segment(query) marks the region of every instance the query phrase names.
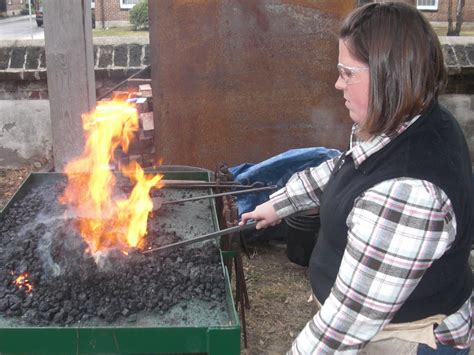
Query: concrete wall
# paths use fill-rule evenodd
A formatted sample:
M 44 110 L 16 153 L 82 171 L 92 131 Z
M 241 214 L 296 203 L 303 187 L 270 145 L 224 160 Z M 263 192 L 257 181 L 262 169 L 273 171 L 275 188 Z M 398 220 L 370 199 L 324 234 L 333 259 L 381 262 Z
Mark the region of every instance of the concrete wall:
M 36 164 L 43 165 L 46 160 L 51 160 L 52 149 L 51 130 L 45 57 L 43 40 L 26 41 L 0 41 L 0 166 L 16 166 Z M 97 97 L 131 75 L 149 64 L 148 38 L 138 37 L 125 40 L 118 38 L 100 38 L 94 39 L 94 61 Z
M 49 104 L 49 100 L 30 100 L 26 102 L 15 100 L 0 100 L 0 166 L 14 166 L 30 164 L 43 165 L 50 159 L 52 152 L 52 143 Z

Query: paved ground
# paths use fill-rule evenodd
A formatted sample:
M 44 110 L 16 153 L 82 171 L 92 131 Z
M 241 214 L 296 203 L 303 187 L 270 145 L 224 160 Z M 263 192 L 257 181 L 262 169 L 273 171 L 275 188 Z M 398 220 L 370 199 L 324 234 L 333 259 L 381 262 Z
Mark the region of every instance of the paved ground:
M 27 14 L 26 16 L 19 16 L 4 18 L 0 18 L 0 40 L 16 40 L 39 39 L 44 39 L 44 31 L 42 27 L 38 27 L 33 14 L 30 22 L 30 18 Z

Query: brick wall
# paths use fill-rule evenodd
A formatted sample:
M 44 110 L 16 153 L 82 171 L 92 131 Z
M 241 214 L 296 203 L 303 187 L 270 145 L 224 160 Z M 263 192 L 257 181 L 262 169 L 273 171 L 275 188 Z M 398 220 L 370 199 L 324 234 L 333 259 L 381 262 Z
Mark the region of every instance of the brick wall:
M 120 0 L 96 0 L 95 10 L 96 18 L 96 27 L 104 27 L 123 26 L 129 24 L 129 9 L 122 9 L 120 6 Z
M 0 42 L 0 100 L 41 99 L 48 99 L 46 75 L 46 68 L 44 43 L 40 40 L 26 42 L 18 41 L 10 41 Z M 107 38 L 94 39 L 94 68 L 95 72 L 97 96 L 99 96 L 113 86 L 138 71 L 146 67 L 150 62 L 149 46 L 146 39 L 137 38 L 128 43 L 116 39 L 112 42 Z
M 448 0 L 438 0 L 438 11 L 428 11 L 426 10 L 422 11 L 429 21 L 444 22 L 448 22 Z M 465 3 L 464 10 L 463 14 L 464 22 L 474 22 L 474 1 L 466 0 Z M 455 21 L 456 8 L 457 4 L 457 0 L 452 0 L 453 6 L 452 14 L 453 18 L 453 21 Z

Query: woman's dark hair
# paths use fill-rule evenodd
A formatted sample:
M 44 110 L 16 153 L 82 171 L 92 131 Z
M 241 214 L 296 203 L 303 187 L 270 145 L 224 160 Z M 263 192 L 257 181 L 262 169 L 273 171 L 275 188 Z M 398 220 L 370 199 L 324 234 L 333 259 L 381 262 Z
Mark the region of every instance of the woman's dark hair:
M 436 34 L 429 23 L 420 12 L 410 5 L 399 2 L 389 3 L 371 3 L 354 10 L 344 22 L 340 32 L 340 37 L 345 43 L 353 57 L 367 64 L 370 69 L 370 83 L 368 116 L 361 126 L 361 131 L 370 135 L 383 133 L 392 134 L 404 122 L 423 112 L 436 98 L 445 85 L 447 77 L 440 43 Z

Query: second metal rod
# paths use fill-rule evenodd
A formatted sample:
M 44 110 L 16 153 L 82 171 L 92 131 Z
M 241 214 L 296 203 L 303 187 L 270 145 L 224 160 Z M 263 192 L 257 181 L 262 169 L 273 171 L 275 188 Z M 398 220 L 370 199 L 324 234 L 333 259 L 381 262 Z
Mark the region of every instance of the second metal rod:
M 248 193 L 264 191 L 269 190 L 274 190 L 278 188 L 278 186 L 274 185 L 269 186 L 237 191 L 231 191 L 222 193 L 214 194 L 199 196 L 188 198 L 178 200 L 168 201 L 164 201 L 163 200 L 162 205 L 176 204 L 179 203 L 192 201 L 204 199 L 209 198 L 213 198 L 225 196 L 230 195 L 235 195 Z

